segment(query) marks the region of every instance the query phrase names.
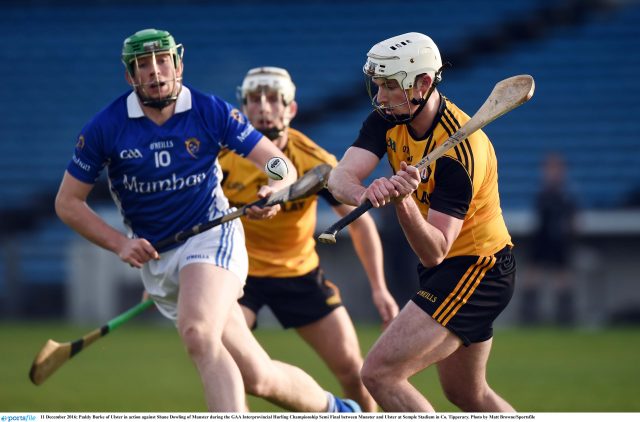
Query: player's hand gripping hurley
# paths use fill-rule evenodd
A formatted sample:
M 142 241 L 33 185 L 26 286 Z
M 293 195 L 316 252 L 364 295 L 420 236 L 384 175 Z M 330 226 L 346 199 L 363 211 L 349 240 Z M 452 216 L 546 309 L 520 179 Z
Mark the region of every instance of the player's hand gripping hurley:
M 529 75 L 518 75 L 503 80 L 497 83 L 489 96 L 477 112 L 472 116 L 468 122 L 459 129 L 443 143 L 434 149 L 415 165 L 419 170 L 423 170 L 473 133 L 482 128 L 491 122 L 528 101 L 533 95 L 535 87 L 533 78 Z M 373 207 L 372 203 L 367 199 L 361 204 L 318 236 L 320 243 L 335 244 L 337 233 Z
M 153 304 L 153 300 L 149 299 L 140 303 L 111 320 L 106 324 L 88 333 L 81 338 L 72 342 L 58 343 L 50 338 L 35 358 L 30 369 L 29 378 L 36 385 L 40 385 L 65 363 L 81 351 L 119 326 L 141 313 Z M 310 170 L 292 184 L 283 189 L 278 191 L 267 197 L 246 205 L 237 210 L 210 222 L 201 224 L 160 241 L 153 246 L 157 249 L 176 243 L 181 242 L 197 234 L 244 215 L 247 209 L 254 205 L 261 206 L 265 205 L 270 206 L 309 197 L 325 187 L 331 168 L 328 164 L 321 164 Z

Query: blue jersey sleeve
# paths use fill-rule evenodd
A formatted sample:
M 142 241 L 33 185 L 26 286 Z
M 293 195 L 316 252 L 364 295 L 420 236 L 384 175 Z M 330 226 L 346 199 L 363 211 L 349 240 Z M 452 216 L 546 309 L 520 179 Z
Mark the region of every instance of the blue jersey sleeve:
M 102 132 L 94 119 L 84 127 L 78 137 L 72 158 L 68 165 L 67 170 L 71 175 L 83 182 L 91 184 L 95 183 L 105 165 L 106 162 Z
M 227 148 L 244 157 L 250 153 L 263 135 L 252 126 L 248 119 L 241 111 L 230 104 L 215 97 L 212 97 L 217 104 L 215 106 L 217 119 L 216 126 L 221 128 L 220 135 L 220 144 L 222 148 Z

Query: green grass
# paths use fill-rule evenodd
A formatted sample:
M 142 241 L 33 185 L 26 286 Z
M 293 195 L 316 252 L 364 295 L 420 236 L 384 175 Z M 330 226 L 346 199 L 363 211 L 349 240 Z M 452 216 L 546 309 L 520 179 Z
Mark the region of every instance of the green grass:
M 38 411 L 61 412 L 171 412 L 205 411 L 202 389 L 196 372 L 183 349 L 173 327 L 165 325 L 139 325 L 132 323 L 125 325 L 76 356 L 41 386 L 33 386 L 28 379 L 28 372 L 33 358 L 48 338 L 63 342 L 77 339 L 95 327 L 72 327 L 57 323 L 4 323 L 0 331 L 0 412 L 31 412 Z M 562 330 L 547 328 L 534 329 L 497 330 L 488 375 L 491 385 L 520 411 L 532 412 L 640 412 L 640 365 L 637 360 L 640 347 L 640 328 L 598 331 Z M 272 357 L 298 365 L 314 376 L 322 386 L 331 391 L 338 391 L 337 384 L 329 372 L 308 347 L 291 331 L 261 329 L 255 333 Z M 439 411 L 447 412 L 458 411 L 443 397 L 434 368 L 413 377 L 414 385 L 428 397 Z M 358 331 L 363 349 L 367 350 L 378 336 L 378 329 L 359 325 Z M 252 411 L 276 411 L 280 409 L 260 399 L 249 398 Z

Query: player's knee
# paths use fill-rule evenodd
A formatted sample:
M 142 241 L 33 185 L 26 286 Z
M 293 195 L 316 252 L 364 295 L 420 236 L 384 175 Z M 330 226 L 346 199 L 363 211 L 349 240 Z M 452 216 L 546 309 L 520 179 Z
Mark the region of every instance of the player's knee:
M 375 397 L 377 392 L 382 388 L 391 384 L 390 372 L 386 370 L 382 364 L 371 359 L 367 358 L 364 363 L 360 372 L 361 380 L 369 392 Z
M 443 385 L 443 391 L 447 399 L 463 411 L 473 411 L 482 408 L 482 401 L 483 393 L 479 389 L 468 386 L 466 388 L 460 384 L 455 385 Z
M 273 382 L 267 371 L 259 369 L 256 370 L 244 371 L 242 375 L 246 393 L 253 396 L 265 398 L 270 396 L 273 390 Z
M 268 398 L 271 394 L 271 387 L 269 383 L 264 380 L 256 379 L 252 379 L 251 382 L 245 382 L 245 387 L 246 393 L 255 397 Z
M 360 371 L 363 365 L 363 359 L 357 354 L 355 354 L 351 357 L 344 357 L 338 361 L 334 362 L 331 366 L 334 374 L 341 383 L 351 383 L 355 382 L 360 383 Z
M 193 358 L 198 358 L 204 356 L 211 355 L 215 356 L 217 353 L 217 348 L 222 348 L 222 343 L 220 338 L 216 338 L 207 328 L 206 324 L 197 323 L 197 322 L 195 323 L 187 323 L 179 325 L 179 332 L 188 354 Z

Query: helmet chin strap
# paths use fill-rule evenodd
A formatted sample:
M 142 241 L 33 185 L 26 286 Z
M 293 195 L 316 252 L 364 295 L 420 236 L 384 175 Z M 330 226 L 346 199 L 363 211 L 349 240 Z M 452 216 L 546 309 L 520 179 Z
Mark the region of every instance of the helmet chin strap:
M 259 131 L 263 134 L 263 135 L 272 141 L 274 141 L 280 137 L 284 132 L 287 128 L 282 128 L 274 127 L 272 128 L 264 129 Z
M 136 90 L 136 92 L 142 103 L 145 106 L 161 110 L 170 105 L 176 102 L 179 94 L 182 88 L 182 84 L 180 83 L 177 92 L 166 97 L 161 99 L 156 99 L 145 97 L 141 95 L 140 91 L 144 92 L 144 88 L 140 87 Z M 176 83 L 180 82 L 178 80 L 177 79 Z
M 173 103 L 177 100 L 177 97 L 171 97 L 166 99 L 160 100 L 144 100 L 142 101 L 143 105 L 160 110 L 164 109 L 164 108 Z
M 281 137 L 286 131 L 289 127 L 291 119 L 286 117 L 282 117 L 282 126 L 276 126 L 259 131 L 272 141 L 274 141 Z M 289 105 L 286 102 L 285 105 Z
M 285 119 L 281 127 L 276 126 L 259 131 L 272 141 L 274 141 L 281 137 L 285 133 L 289 127 L 290 123 L 290 119 Z
M 434 76 L 434 80 L 431 85 L 425 96 L 418 100 L 414 98 L 410 99 L 411 104 L 419 105 L 418 109 L 411 115 L 409 119 L 406 123 L 409 123 L 419 115 L 426 105 L 430 97 L 437 86 L 442 80 L 442 71 L 447 67 L 451 67 L 451 62 L 445 62 L 436 72 Z

